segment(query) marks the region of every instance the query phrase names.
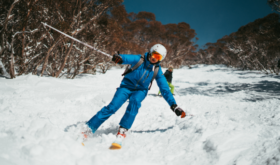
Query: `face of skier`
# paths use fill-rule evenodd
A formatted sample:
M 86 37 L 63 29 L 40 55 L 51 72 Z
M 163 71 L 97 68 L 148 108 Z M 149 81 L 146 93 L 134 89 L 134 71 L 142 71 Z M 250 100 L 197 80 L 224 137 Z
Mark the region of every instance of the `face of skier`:
M 174 70 L 171 68 L 167 69 L 171 72 Z
M 151 56 L 149 60 L 150 62 L 154 64 L 155 63 L 157 63 L 159 61 L 155 58 L 154 58 Z
M 153 52 L 150 57 L 149 59 L 151 63 L 157 63 L 157 62 L 162 60 L 162 56 L 158 53 L 157 52 Z

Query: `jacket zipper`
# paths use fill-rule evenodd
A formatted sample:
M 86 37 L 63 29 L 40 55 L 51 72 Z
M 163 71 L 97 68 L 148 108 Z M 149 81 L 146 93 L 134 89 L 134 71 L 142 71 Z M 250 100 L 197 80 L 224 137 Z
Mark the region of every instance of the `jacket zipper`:
M 147 70 L 146 68 L 145 71 L 139 80 L 138 80 L 136 85 L 135 88 L 136 89 L 138 84 L 145 74 Z M 147 68 L 150 68 L 148 67 L 152 64 L 149 64 Z
M 150 73 L 148 73 L 148 74 L 144 80 L 143 83 L 146 81 L 149 76 Z
M 149 74 L 152 72 L 149 72 L 147 76 L 143 82 L 144 83 L 147 79 L 149 76 Z M 152 71 L 156 70 L 155 69 L 155 66 L 153 66 Z

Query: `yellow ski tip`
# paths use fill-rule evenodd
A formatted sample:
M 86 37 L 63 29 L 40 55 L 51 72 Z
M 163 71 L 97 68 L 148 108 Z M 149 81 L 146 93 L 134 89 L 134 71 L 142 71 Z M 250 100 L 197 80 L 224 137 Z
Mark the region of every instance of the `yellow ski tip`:
M 109 149 L 114 150 L 121 149 L 121 145 L 117 143 L 112 143 L 112 144 Z
M 84 143 L 80 143 L 84 146 L 85 146 Z

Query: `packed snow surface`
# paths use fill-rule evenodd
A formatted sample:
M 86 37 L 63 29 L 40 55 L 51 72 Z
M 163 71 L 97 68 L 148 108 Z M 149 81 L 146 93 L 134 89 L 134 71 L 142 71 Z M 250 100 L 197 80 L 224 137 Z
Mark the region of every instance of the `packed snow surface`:
M 79 124 L 89 120 L 94 115 L 104 106 L 108 105 L 121 81 L 123 69 L 113 69 L 104 74 L 91 75 L 87 74 L 80 75 L 75 79 L 58 79 L 50 77 L 40 77 L 32 75 L 19 76 L 15 80 L 0 78 L 0 165 L 7 165 L 119 165 L 222 165 L 280 165 L 280 76 L 271 76 L 255 71 L 240 71 L 218 65 L 207 66 L 203 65 L 195 65 L 192 69 L 184 68 L 174 70 L 173 77 L 173 82 L 176 92 L 175 98 L 179 106 L 194 117 L 179 118 L 171 111 L 169 106 L 162 97 L 155 96 L 158 92 L 157 84 L 153 82 L 153 87 L 143 102 L 135 121 L 125 141 L 121 150 L 109 150 L 108 148 L 115 139 L 119 122 L 125 112 L 128 101 L 99 128 L 97 132 L 82 145 L 79 136 Z

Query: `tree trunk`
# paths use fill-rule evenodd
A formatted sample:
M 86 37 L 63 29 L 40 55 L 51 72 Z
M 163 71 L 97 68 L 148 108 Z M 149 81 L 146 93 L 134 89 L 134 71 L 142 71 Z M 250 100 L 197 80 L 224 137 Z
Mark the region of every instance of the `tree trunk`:
M 36 67 L 34 69 L 32 73 L 33 75 L 37 74 L 37 70 L 40 65 L 44 59 L 43 57 L 38 63 Z
M 48 61 L 48 59 L 52 50 L 56 45 L 56 44 L 60 42 L 60 37 L 59 37 L 57 42 L 54 43 L 51 47 L 51 49 L 50 47 L 45 58 L 44 63 L 42 67 L 41 74 L 42 77 L 43 75 L 43 74 L 46 68 Z
M 10 70 L 9 68 L 10 73 L 10 77 L 11 79 L 15 78 L 14 65 L 14 58 L 13 54 L 11 54 L 10 61 Z
M 64 68 L 68 58 L 72 49 L 73 43 L 73 39 L 71 42 L 71 46 L 70 46 L 69 50 L 64 58 L 63 62 L 60 67 L 58 71 L 56 72 L 55 77 L 57 78 L 60 74 Z
M 257 62 L 263 69 L 266 73 L 267 75 L 268 73 L 265 67 L 256 59 L 255 61 L 257 61 Z
M 9 67 L 10 77 L 11 79 L 15 78 L 15 72 L 14 63 L 13 48 L 14 37 L 12 38 L 11 47 L 11 53 L 9 61 L 10 63 L 10 69 Z

